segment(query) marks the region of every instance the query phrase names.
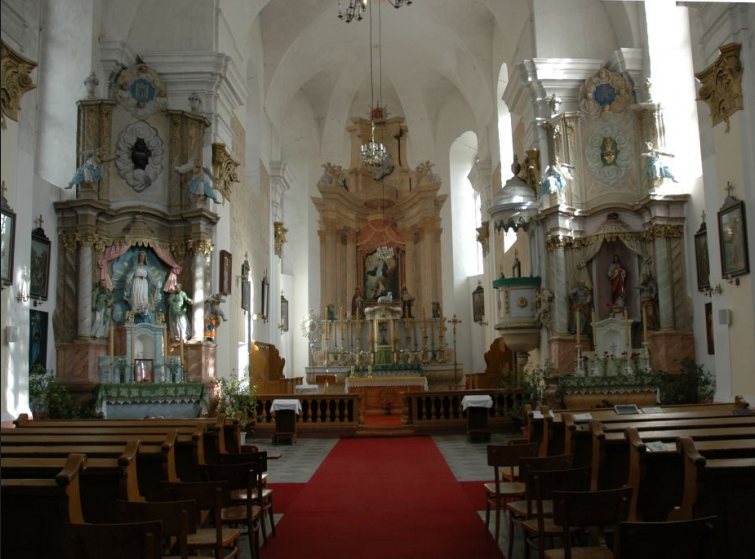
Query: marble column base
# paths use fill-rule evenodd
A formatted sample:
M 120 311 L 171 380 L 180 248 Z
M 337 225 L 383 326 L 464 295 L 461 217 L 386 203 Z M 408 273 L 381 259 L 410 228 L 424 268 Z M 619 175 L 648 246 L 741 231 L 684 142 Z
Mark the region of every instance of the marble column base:
M 217 377 L 216 364 L 216 354 L 217 346 L 214 342 L 202 341 L 200 342 L 187 342 L 184 346 L 184 357 L 186 361 L 188 371 L 185 378 L 187 382 L 203 382 L 208 388 L 214 388 L 215 381 Z
M 65 385 L 71 393 L 78 398 L 85 399 L 90 396 L 94 388 L 99 382 L 99 357 L 108 355 L 108 348 L 106 340 L 85 340 L 77 342 L 56 344 L 56 374 L 58 381 Z
M 695 345 L 693 333 L 687 332 L 681 332 L 670 330 L 653 332 L 649 333 L 649 344 L 651 367 L 656 370 L 661 370 L 672 373 L 679 372 L 680 368 L 674 361 L 682 359 L 686 357 L 695 358 Z
M 572 336 L 558 338 L 551 338 L 548 342 L 548 347 L 549 359 L 551 366 L 557 369 L 560 374 L 570 374 L 574 372 L 576 360 L 576 341 Z M 585 351 L 585 346 L 588 345 L 588 341 L 583 341 L 583 351 Z

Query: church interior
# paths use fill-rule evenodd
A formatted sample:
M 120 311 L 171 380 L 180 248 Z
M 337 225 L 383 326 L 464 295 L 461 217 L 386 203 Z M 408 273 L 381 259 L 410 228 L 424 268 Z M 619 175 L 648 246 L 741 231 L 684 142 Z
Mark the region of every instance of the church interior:
M 474 439 L 503 444 L 517 409 L 530 404 L 522 418 L 541 456 L 575 450 L 560 410 L 592 411 L 592 421 L 623 405 L 645 408 L 649 419 L 670 404 L 692 404 L 732 413 L 755 401 L 755 135 L 755 3 L 654 0 L 188 0 L 2 0 L 2 182 L 1 403 L 3 435 L 30 417 L 56 419 L 49 406 L 37 406 L 38 391 L 58 386 L 81 416 L 119 421 L 216 417 L 237 390 L 253 394 L 248 440 L 275 455 L 280 441 L 300 450 L 315 438 L 467 436 L 461 448 L 492 473 L 491 452 Z M 753 462 L 755 422 L 742 416 L 739 453 L 710 456 Z M 668 423 L 706 416 L 702 408 L 669 409 Z M 698 375 L 693 401 L 682 400 L 679 376 Z M 436 445 L 453 470 L 454 444 L 439 438 Z M 503 497 L 492 497 L 496 527 Z M 511 527 L 501 548 L 512 557 Z M 497 544 L 476 556 L 502 556 Z M 262 556 L 278 552 L 265 538 Z M 1 458 L 21 461 L 14 448 Z M 729 539 L 727 557 L 740 557 Z

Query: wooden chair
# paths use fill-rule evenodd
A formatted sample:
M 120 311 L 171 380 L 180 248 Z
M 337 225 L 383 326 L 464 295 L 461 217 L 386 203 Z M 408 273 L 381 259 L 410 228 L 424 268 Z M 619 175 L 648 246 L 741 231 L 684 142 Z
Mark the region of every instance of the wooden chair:
M 511 482 L 519 480 L 519 473 L 518 466 L 513 466 L 515 467 L 508 468 L 501 471 L 502 479 L 505 481 L 509 481 Z M 531 444 L 531 441 L 528 439 L 522 438 L 524 439 L 514 439 L 507 441 L 507 445 L 522 445 Z
M 563 533 L 563 529 L 555 524 L 552 517 L 554 505 L 553 500 L 555 491 L 587 491 L 590 483 L 589 467 L 568 469 L 544 471 L 528 471 L 526 480 L 527 490 L 526 496 L 528 511 L 528 518 L 522 521 L 522 527 L 524 531 L 524 552 L 523 557 L 528 558 L 531 547 L 537 549 L 539 559 L 545 559 L 545 538 L 560 537 Z M 529 538 L 536 538 L 536 543 Z
M 161 521 L 149 522 L 114 524 L 66 524 L 65 529 L 68 553 L 71 559 L 132 559 L 136 557 L 146 559 L 159 559 L 163 557 L 161 547 Z
M 533 471 L 561 470 L 571 468 L 573 461 L 573 455 L 559 455 L 549 457 L 521 458 L 519 462 L 519 471 L 522 479 L 525 480 L 525 496 L 529 489 L 526 485 L 526 481 L 528 472 Z M 527 499 L 507 502 L 504 509 L 509 513 L 508 550 L 508 557 L 512 557 L 513 553 L 514 530 L 515 524 L 521 524 L 522 521 L 532 517 L 534 514 L 532 507 L 528 505 Z M 552 514 L 552 503 L 544 503 L 543 505 L 548 514 Z
M 618 536 L 614 551 L 614 559 L 717 559 L 721 557 L 714 553 L 713 544 L 714 524 L 717 517 L 707 517 L 688 521 L 642 523 L 624 522 L 619 525 Z
M 502 469 L 507 469 L 511 479 L 514 479 L 513 469 L 518 466 L 520 458 L 529 458 L 537 455 L 539 445 L 534 443 L 510 445 L 488 445 L 487 450 L 488 465 L 494 467 L 494 483 L 485 483 L 486 499 L 486 529 L 489 529 L 491 506 L 495 507 L 495 540 L 498 541 L 500 530 L 500 515 L 503 503 L 507 499 L 524 497 L 525 488 L 524 483 L 517 481 L 502 481 L 503 475 Z
M 545 550 L 545 559 L 569 559 L 573 557 L 596 559 L 613 559 L 613 554 L 607 546 L 603 545 L 605 541 L 604 528 L 608 526 L 615 526 L 626 521 L 629 513 L 632 488 L 627 487 L 612 490 L 589 492 L 575 492 L 555 491 L 553 495 L 554 511 L 554 523 L 562 528 L 563 549 Z M 592 535 L 587 547 L 579 547 L 573 554 L 571 533 L 574 527 L 582 529 L 597 528 L 597 538 Z M 592 545 L 596 541 L 602 544 L 599 546 Z
M 261 472 L 260 483 L 260 487 L 255 487 L 252 492 L 253 503 L 262 508 L 261 523 L 261 527 L 264 546 L 267 547 L 267 532 L 265 515 L 269 518 L 271 525 L 271 532 L 273 536 L 277 536 L 274 518 L 273 499 L 274 491 L 266 486 L 268 465 L 267 462 L 268 453 L 265 451 L 261 452 L 251 453 L 246 452 L 235 455 L 229 454 L 220 456 L 221 463 L 230 464 L 244 464 L 253 463 L 257 465 Z M 232 491 L 231 496 L 232 501 L 239 501 L 243 502 L 247 497 L 244 489 L 237 489 Z
M 151 522 L 158 521 L 162 522 L 162 539 L 176 544 L 169 543 L 168 552 L 173 553 L 177 550 L 180 556 L 171 555 L 170 559 L 178 557 L 182 559 L 188 559 L 189 555 L 188 536 L 197 532 L 196 520 L 197 516 L 195 501 L 191 501 L 139 502 L 117 501 L 116 506 L 122 519 L 126 522 Z
M 240 529 L 224 528 L 222 520 L 222 510 L 229 506 L 229 491 L 227 482 L 210 481 L 212 482 L 165 483 L 165 487 L 174 500 L 181 501 L 194 500 L 197 508 L 197 529 L 196 533 L 188 535 L 187 541 L 190 551 L 199 550 L 214 550 L 216 558 L 223 558 L 227 559 L 239 557 L 239 551 L 235 544 L 241 535 Z M 204 527 L 210 520 L 214 523 L 214 527 Z M 230 548 L 229 553 L 225 554 L 224 548 Z M 201 522 L 204 514 L 205 522 Z
M 261 486 L 261 473 L 260 466 L 255 463 L 247 462 L 247 463 L 215 465 L 207 465 L 203 467 L 203 472 L 209 481 L 221 481 L 227 482 L 229 506 L 224 507 L 221 512 L 222 523 L 233 525 L 246 524 L 251 557 L 259 558 L 260 521 L 263 514 L 262 507 L 256 504 L 253 495 Z M 244 496 L 243 504 L 235 505 L 232 495 L 241 492 Z

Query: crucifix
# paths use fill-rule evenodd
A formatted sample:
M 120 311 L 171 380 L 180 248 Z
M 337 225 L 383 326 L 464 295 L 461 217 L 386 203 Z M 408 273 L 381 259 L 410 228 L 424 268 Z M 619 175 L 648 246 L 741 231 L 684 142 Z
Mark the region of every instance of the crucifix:
M 453 325 L 453 333 L 454 355 L 454 389 L 458 389 L 457 368 L 457 325 L 463 322 L 454 314 L 452 319 L 448 321 Z M 443 348 L 440 349 L 443 351 Z
M 731 197 L 731 193 L 734 189 L 734 187 L 731 182 L 732 181 L 727 181 L 727 186 L 725 189 L 725 190 L 727 193 L 727 197 Z
M 43 216 L 40 214 L 38 218 L 34 221 L 36 221 L 38 225 L 38 229 L 42 229 L 43 224 L 44 220 L 43 221 Z
M 704 209 L 703 208 L 701 215 L 702 224 L 703 223 L 705 223 L 706 217 L 706 213 Z
M 615 356 L 616 354 L 617 347 L 615 342 L 613 343 L 612 343 L 610 347 L 611 347 L 612 356 Z

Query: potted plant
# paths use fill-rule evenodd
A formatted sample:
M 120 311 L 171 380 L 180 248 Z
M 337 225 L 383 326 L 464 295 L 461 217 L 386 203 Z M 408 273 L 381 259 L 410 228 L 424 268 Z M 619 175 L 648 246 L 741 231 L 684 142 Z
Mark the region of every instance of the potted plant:
M 217 379 L 217 413 L 222 414 L 228 417 L 239 417 L 241 427 L 247 429 L 254 426 L 256 419 L 256 387 L 250 384 L 249 379 L 247 374 L 242 380 L 236 377 L 235 370 L 230 378 L 223 378 Z
M 525 407 L 529 405 L 536 409 L 544 400 L 546 387 L 546 378 L 552 377 L 556 373 L 546 362 L 546 366 L 537 366 L 525 371 L 523 375 L 520 375 L 514 383 L 503 383 L 501 387 L 517 390 L 521 390 L 520 396 L 514 395 L 513 400 L 508 409 L 508 414 L 511 418 L 514 424 L 515 428 L 521 428 L 524 432 L 527 422 L 527 415 Z

